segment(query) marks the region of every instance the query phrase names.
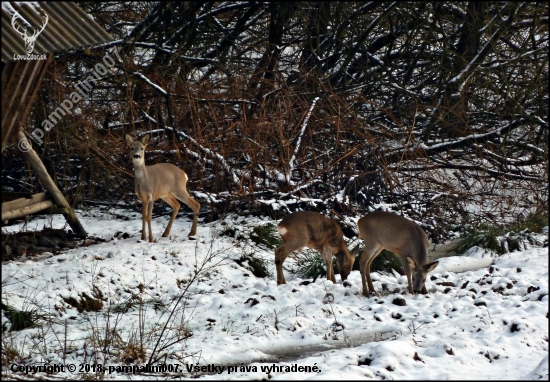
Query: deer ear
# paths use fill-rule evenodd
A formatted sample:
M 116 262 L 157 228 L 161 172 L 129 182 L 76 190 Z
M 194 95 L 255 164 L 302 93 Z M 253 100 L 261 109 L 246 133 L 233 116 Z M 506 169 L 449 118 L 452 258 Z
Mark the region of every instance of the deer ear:
M 435 269 L 437 266 L 439 262 L 437 261 L 430 263 L 425 265 L 426 271 L 426 273 L 428 273 Z
M 125 137 L 126 142 L 128 146 L 131 146 L 134 140 L 133 138 L 130 134 L 126 134 Z
M 414 270 L 418 264 L 414 259 L 408 256 L 407 257 L 407 261 L 411 270 Z
M 150 135 L 148 134 L 144 136 L 143 136 L 141 140 L 141 141 L 143 145 L 147 145 L 149 143 L 150 139 Z

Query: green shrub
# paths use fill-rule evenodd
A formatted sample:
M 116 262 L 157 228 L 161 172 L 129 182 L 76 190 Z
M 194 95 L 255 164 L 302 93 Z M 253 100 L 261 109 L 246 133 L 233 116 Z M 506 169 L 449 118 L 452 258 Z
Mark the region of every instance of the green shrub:
M 39 319 L 44 317 L 38 313 L 38 309 L 34 308 L 25 310 L 18 310 L 10 306 L 3 303 L 0 303 L 1 308 L 4 312 L 4 314 L 11 324 L 10 330 L 14 331 L 18 331 L 22 330 L 36 326 Z M 4 331 L 4 328 L 1 329 Z
M 274 252 L 275 249 L 282 244 L 281 240 L 275 225 L 272 223 L 251 227 L 247 226 L 238 227 L 234 226 L 226 226 L 219 234 L 219 236 L 229 236 L 243 242 L 242 249 L 243 254 L 239 259 L 235 259 L 235 262 L 249 270 L 257 277 L 263 278 L 272 276 L 273 266 L 273 262 L 272 257 L 268 260 L 264 258 L 264 252 Z
M 400 258 L 392 252 L 384 249 L 372 262 L 370 272 L 387 272 L 391 273 L 392 269 L 403 275 L 404 271 Z M 363 253 L 364 247 L 361 243 L 360 249 L 356 256 L 356 259 L 354 264 L 353 269 L 354 270 L 360 271 L 360 259 Z
M 261 249 L 268 251 L 273 251 L 282 244 L 282 241 L 274 223 L 268 223 L 266 224 L 252 227 L 248 226 L 236 227 L 238 226 L 227 226 L 219 232 L 219 236 L 228 236 L 240 240 L 250 239 L 255 245 Z
M 545 213 L 529 213 L 525 219 L 522 223 L 518 224 L 517 231 L 529 230 L 530 232 L 541 233 L 544 227 L 548 226 L 548 215 Z
M 274 223 L 267 223 L 269 224 L 255 226 L 250 234 L 250 238 L 255 244 L 261 248 L 269 251 L 274 250 L 282 244 L 282 240 Z
M 266 259 L 254 252 L 244 253 L 239 259 L 234 260 L 236 263 L 248 269 L 252 272 L 254 276 L 261 278 L 270 277 L 272 274 L 272 261 Z M 247 265 L 243 265 L 244 262 Z
M 223 236 L 227 236 L 235 238 L 237 233 L 237 231 L 236 227 L 232 226 L 228 226 L 223 229 L 224 230 L 219 231 L 218 236 L 222 237 Z
M 546 212 L 543 213 L 538 212 L 528 214 L 522 222 L 518 223 L 509 224 L 505 226 L 500 226 L 485 224 L 467 224 L 464 234 L 455 247 L 449 250 L 454 251 L 459 254 L 463 254 L 469 249 L 476 246 L 493 251 L 498 254 L 501 254 L 516 250 L 522 250 L 529 245 L 540 246 L 544 245 L 540 237 L 531 233 L 541 233 L 544 227 L 548 227 L 548 216 Z
M 295 267 L 289 271 L 302 278 L 313 278 L 314 282 L 318 277 L 326 277 L 326 271 L 324 261 L 321 256 L 317 251 L 305 248 L 302 253 L 296 252 L 292 255 L 295 260 Z M 384 249 L 373 261 L 371 265 L 371 272 L 390 272 L 391 274 L 392 269 L 403 275 L 404 271 L 399 257 L 391 252 Z M 357 255 L 352 270 L 360 271 L 360 258 L 363 252 L 363 246 L 360 244 L 360 249 Z M 339 273 L 337 262 L 335 257 L 333 257 L 333 267 L 335 275 Z
M 304 248 L 302 252 L 296 252 L 290 255 L 295 259 L 296 266 L 290 270 L 294 274 L 302 278 L 311 278 L 315 281 L 318 277 L 322 277 L 326 276 L 325 263 L 318 251 Z M 333 268 L 336 274 L 337 270 L 337 266 L 336 259 L 333 257 Z
M 456 246 L 452 250 L 461 255 L 471 248 L 475 246 L 491 250 L 499 254 L 505 253 L 504 247 L 499 239 L 504 233 L 504 229 L 500 227 L 483 224 L 476 227 L 469 226 L 466 231 L 461 240 L 458 241 Z

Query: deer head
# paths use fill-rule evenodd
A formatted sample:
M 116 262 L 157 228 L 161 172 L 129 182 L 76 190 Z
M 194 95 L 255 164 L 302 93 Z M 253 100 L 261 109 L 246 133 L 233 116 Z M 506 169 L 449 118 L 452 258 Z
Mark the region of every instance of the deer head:
M 49 18 L 46 13 L 43 18 L 43 23 L 40 29 L 33 28 L 34 32 L 33 34 L 29 36 L 26 29 L 22 29 L 19 27 L 23 24 L 31 25 L 18 13 L 20 12 L 16 11 L 12 18 L 11 24 L 15 31 L 20 34 L 23 39 L 25 43 L 25 47 L 29 55 L 33 52 L 35 44 L 37 38 L 47 25 Z M 19 19 L 23 20 L 23 22 L 15 22 Z

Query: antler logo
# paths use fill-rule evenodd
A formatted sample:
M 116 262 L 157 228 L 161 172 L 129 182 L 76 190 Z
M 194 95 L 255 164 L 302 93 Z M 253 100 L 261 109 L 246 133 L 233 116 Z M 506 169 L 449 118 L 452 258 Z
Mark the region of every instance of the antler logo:
M 12 18 L 11 24 L 15 31 L 20 34 L 24 41 L 27 52 L 29 55 L 33 52 L 35 44 L 37 38 L 47 25 L 49 18 L 46 13 L 43 18 L 44 20 L 43 24 L 39 29 L 31 27 L 35 32 L 29 36 L 26 29 L 20 29 L 20 26 L 25 25 L 31 25 L 18 13 L 20 12 L 16 11 Z

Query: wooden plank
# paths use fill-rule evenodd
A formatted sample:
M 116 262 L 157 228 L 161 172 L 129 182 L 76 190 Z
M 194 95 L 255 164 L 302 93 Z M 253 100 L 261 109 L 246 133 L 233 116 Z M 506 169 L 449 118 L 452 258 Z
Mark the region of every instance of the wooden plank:
M 1 221 L 4 221 L 18 218 L 26 216 L 30 214 L 42 211 L 46 209 L 54 206 L 53 200 L 46 200 L 41 202 L 30 205 L 17 209 L 6 211 L 2 211 Z
M 65 198 L 50 176 L 37 153 L 30 147 L 28 151 L 22 152 L 35 172 L 43 186 L 48 190 L 55 204 L 59 207 L 68 209 L 69 213 L 64 215 L 68 223 L 74 232 L 74 233 L 82 235 L 88 235 L 79 221 L 74 211 L 70 206 Z M 18 131 L 18 140 L 27 139 L 21 128 Z
M 11 201 L 2 203 L 2 213 L 22 208 L 37 203 L 45 201 L 48 198 L 46 193 L 39 193 L 34 195 L 30 198 L 21 198 Z

